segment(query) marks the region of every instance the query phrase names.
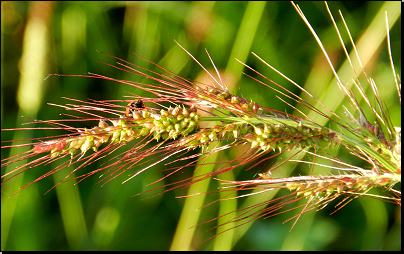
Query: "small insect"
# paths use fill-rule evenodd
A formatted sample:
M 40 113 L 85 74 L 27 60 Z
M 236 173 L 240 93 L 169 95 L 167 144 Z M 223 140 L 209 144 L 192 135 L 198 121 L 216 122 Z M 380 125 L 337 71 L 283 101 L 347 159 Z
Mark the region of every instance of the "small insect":
M 126 116 L 131 118 L 133 117 L 133 113 L 137 111 L 139 111 L 135 109 L 140 109 L 142 110 L 146 108 L 146 107 L 142 100 L 138 99 L 134 99 L 136 100 L 131 101 L 127 106 L 132 108 L 126 108 L 126 112 L 125 114 Z

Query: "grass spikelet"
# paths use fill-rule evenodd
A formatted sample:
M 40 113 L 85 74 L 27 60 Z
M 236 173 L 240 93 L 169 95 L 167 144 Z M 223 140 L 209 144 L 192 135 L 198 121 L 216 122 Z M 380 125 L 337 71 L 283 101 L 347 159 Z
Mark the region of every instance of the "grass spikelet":
M 202 57 L 194 46 L 181 36 L 175 37 L 175 47 L 168 50 L 165 56 L 160 56 L 151 39 L 137 39 L 136 53 L 128 57 L 115 57 L 109 48 L 101 47 L 97 54 L 102 57 L 100 74 L 89 72 L 80 75 L 64 74 L 49 74 L 45 81 L 71 82 L 72 90 L 80 91 L 97 83 L 97 88 L 92 91 L 93 99 L 84 99 L 67 92 L 62 99 L 69 101 L 65 105 L 54 97 L 49 105 L 67 111 L 61 116 L 51 116 L 44 121 L 35 102 L 26 95 L 19 103 L 27 108 L 27 100 L 33 108 L 27 115 L 34 127 L 16 128 L 7 121 L 3 133 L 15 135 L 2 141 L 2 149 L 11 153 L 2 159 L 2 200 L 2 251 L 13 245 L 11 221 L 17 201 L 32 191 L 45 192 L 48 196 L 57 195 L 69 249 L 83 249 L 83 244 L 99 250 L 116 248 L 113 244 L 121 227 L 130 227 L 139 249 L 160 249 L 163 241 L 165 249 L 178 250 L 204 249 L 223 250 L 237 249 L 241 239 L 253 222 L 270 223 L 266 249 L 302 249 L 315 234 L 317 220 L 323 236 L 330 235 L 329 244 L 311 249 L 331 249 L 332 242 L 344 237 L 339 230 L 343 223 L 332 225 L 325 219 L 313 219 L 313 212 L 339 213 L 366 202 L 376 202 L 401 207 L 401 128 L 398 124 L 394 102 L 401 101 L 401 83 L 398 69 L 393 62 L 390 37 L 391 19 L 395 24 L 398 15 L 388 2 L 382 6 L 396 14 L 383 13 L 387 33 L 371 42 L 367 51 L 376 52 L 381 38 L 386 38 L 391 69 L 389 79 L 372 78 L 368 72 L 372 61 L 354 29 L 350 30 L 352 20 L 341 10 L 337 19 L 326 2 L 323 14 L 328 15 L 330 26 L 326 36 L 317 32 L 318 26 L 312 26 L 304 4 L 289 6 L 314 38 L 322 55 L 317 57 L 320 69 L 299 65 L 301 69 L 312 72 L 306 83 L 293 73 L 295 67 L 284 68 L 294 59 L 281 59 L 285 52 L 266 53 L 272 42 L 263 48 L 252 46 L 252 39 L 257 40 L 266 34 L 264 27 L 256 36 L 257 26 L 270 26 L 271 20 L 260 20 L 270 3 L 248 2 L 239 31 L 230 54 L 237 57 L 238 68 L 229 63 L 225 70 L 217 48 L 208 43 Z M 178 214 L 178 207 L 183 209 L 176 230 L 165 234 L 170 235 L 169 241 L 135 230 L 140 221 L 156 232 L 172 221 L 172 214 Z M 366 214 L 368 225 L 373 215 L 384 213 L 373 204 L 350 213 L 351 228 L 362 220 L 359 210 Z M 125 37 L 131 26 L 135 26 L 136 37 L 151 36 L 159 21 L 145 30 L 138 20 L 124 26 L 123 33 Z M 153 5 L 156 11 L 162 9 L 151 3 L 136 3 L 136 11 L 126 5 L 125 21 L 134 17 L 154 17 L 143 13 L 145 5 Z M 112 199 L 81 193 L 92 181 L 102 188 Z M 138 207 L 119 198 L 129 191 L 132 195 L 146 197 Z M 292 52 L 297 57 L 303 51 L 316 51 L 305 41 Z M 185 72 L 201 69 L 203 81 L 187 79 L 195 76 Z M 211 3 L 185 3 L 202 7 L 213 15 Z M 86 211 L 98 210 L 90 215 L 95 221 L 85 222 Z M 127 239 L 120 233 L 122 249 L 134 249 L 126 246 Z M 113 85 L 105 86 L 109 100 L 99 93 L 104 88 L 103 81 Z M 32 202 L 39 205 L 43 200 L 31 195 Z M 207 34 L 195 39 L 199 44 L 208 38 Z M 390 86 L 397 90 L 398 98 L 391 96 Z M 285 226 L 291 231 L 286 236 L 280 232 Z M 247 58 L 246 54 L 251 48 L 258 51 Z M 63 14 L 63 25 L 69 18 L 69 12 Z M 278 217 L 290 226 L 276 224 Z M 170 54 L 175 55 L 176 63 L 170 62 Z M 304 30 L 294 25 L 296 33 Z M 164 219 L 156 215 L 165 212 Z M 281 31 L 286 38 L 289 31 Z M 350 245 L 347 249 L 361 249 Z M 238 91 L 234 83 L 241 84 Z M 246 48 L 242 53 L 236 48 Z M 80 193 L 76 184 L 81 183 Z M 328 225 L 332 230 L 323 231 Z M 87 195 L 92 197 L 82 202 Z

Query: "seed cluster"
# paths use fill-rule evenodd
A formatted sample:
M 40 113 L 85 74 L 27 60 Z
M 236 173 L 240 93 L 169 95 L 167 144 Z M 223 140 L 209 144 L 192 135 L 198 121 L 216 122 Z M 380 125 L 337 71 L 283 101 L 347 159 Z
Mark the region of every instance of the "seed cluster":
M 231 124 L 216 125 L 210 128 L 202 129 L 196 133 L 187 136 L 178 141 L 178 146 L 187 146 L 190 148 L 202 147 L 202 150 L 206 149 L 209 142 L 220 141 L 227 139 L 232 139 L 241 140 L 248 132 L 252 130 L 252 127 L 245 123 L 229 123 Z
M 252 143 L 252 147 L 260 147 L 263 151 L 272 150 L 277 150 L 282 151 L 283 149 L 295 147 L 300 148 L 312 147 L 321 148 L 333 143 L 337 143 L 336 135 L 328 130 L 327 128 L 319 127 L 316 128 L 307 126 L 300 121 L 296 127 L 290 126 L 292 125 L 287 126 L 283 124 L 262 124 L 254 127 L 254 133 L 250 133 L 245 136 L 246 139 Z
M 352 123 L 356 125 L 354 129 L 355 133 L 359 134 L 371 149 L 380 155 L 385 159 L 391 163 L 398 166 L 396 167 L 401 169 L 401 128 L 394 127 L 390 129 L 389 133 L 391 139 L 386 138 L 384 131 L 376 121 L 372 125 L 361 113 L 360 117 L 356 118 L 346 109 L 344 114 L 350 119 Z
M 368 144 L 370 148 L 382 156 L 389 161 L 395 164 L 396 165 L 400 165 L 401 163 L 401 137 L 396 133 L 394 133 L 395 139 L 391 140 L 387 140 L 384 135 L 383 131 L 378 131 L 380 132 L 374 133 L 370 132 L 371 135 L 364 135 L 364 141 Z M 375 128 L 376 130 L 381 128 Z M 398 142 L 396 141 L 399 140 Z
M 122 117 L 117 120 L 110 120 L 114 126 L 110 126 L 101 119 L 98 126 L 87 130 L 81 131 L 79 136 L 68 138 L 54 140 L 40 143 L 33 148 L 31 152 L 38 153 L 50 152 L 52 158 L 62 154 L 69 153 L 73 156 L 78 150 L 83 154 L 90 149 L 97 151 L 99 146 L 106 143 L 125 143 L 137 138 L 151 134 L 153 138 L 157 140 L 161 139 L 174 139 L 180 136 L 186 136 L 199 126 L 200 116 L 196 113 L 196 109 L 192 107 L 188 109 L 179 107 L 171 108 L 167 110 L 161 110 L 159 114 L 145 110 L 132 113 L 133 118 Z
M 177 146 L 187 146 L 191 148 L 201 147 L 206 148 L 208 143 L 216 141 L 229 140 L 241 141 L 251 143 L 252 148 L 256 147 L 264 151 L 278 150 L 289 149 L 293 147 L 302 148 L 312 147 L 323 148 L 332 144 L 337 144 L 338 142 L 336 135 L 325 128 L 317 127 L 319 128 L 309 127 L 300 122 L 294 127 L 281 124 L 261 124 L 254 126 L 249 123 L 243 122 L 238 122 L 234 123 L 229 123 L 221 125 L 216 125 L 210 128 L 204 129 L 200 129 L 197 133 L 184 137 L 178 141 Z
M 77 151 L 79 151 L 84 154 L 87 151 L 91 149 L 97 151 L 99 146 L 111 140 L 117 139 L 116 135 L 111 135 L 110 132 L 112 127 L 108 126 L 104 121 L 100 121 L 99 126 L 88 130 L 82 131 L 79 136 L 70 138 L 59 139 L 50 141 L 43 142 L 35 146 L 32 150 L 35 153 L 39 153 L 50 152 L 52 158 L 56 157 L 62 154 L 69 153 L 73 156 Z
M 211 87 L 203 88 L 197 86 L 196 89 L 197 91 L 195 93 L 191 92 L 185 92 L 186 97 L 193 101 L 194 103 L 199 104 L 203 106 L 210 106 L 216 108 L 226 109 L 235 113 L 247 113 L 256 114 L 259 108 L 258 104 L 252 102 L 231 94 L 227 91 Z
M 164 139 L 175 139 L 179 136 L 186 136 L 199 126 L 200 116 L 197 114 L 195 106 L 188 109 L 179 107 L 171 108 L 171 107 L 167 110 L 161 110 L 160 115 L 154 113 L 153 118 L 154 118 L 152 127 L 150 130 L 153 134 L 155 139 L 158 140 L 161 138 Z
M 395 184 L 401 181 L 399 174 L 385 173 L 381 175 L 374 174 L 362 175 L 353 175 L 327 176 L 313 176 L 301 177 L 293 181 L 286 183 L 286 187 L 290 190 L 296 190 L 296 194 L 299 195 L 319 197 L 328 196 L 334 193 L 351 192 L 356 192 L 360 190 L 365 190 L 374 186 L 389 186 L 391 187 Z

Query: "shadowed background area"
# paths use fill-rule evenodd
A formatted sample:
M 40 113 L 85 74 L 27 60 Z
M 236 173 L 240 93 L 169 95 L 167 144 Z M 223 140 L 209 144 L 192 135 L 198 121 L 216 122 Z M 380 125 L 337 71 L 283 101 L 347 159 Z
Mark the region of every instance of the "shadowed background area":
M 158 68 L 136 56 L 134 52 L 187 79 L 202 80 L 203 70 L 173 41 L 176 40 L 208 69 L 213 69 L 205 52 L 207 48 L 218 69 L 225 72 L 231 92 L 262 105 L 291 113 L 293 109 L 275 97 L 276 93 L 242 74 L 253 75 L 233 58 L 246 63 L 279 84 L 298 94 L 299 90 L 268 68 L 250 53 L 254 52 L 277 69 L 315 95 L 320 97 L 331 81 L 332 75 L 315 40 L 291 4 L 287 2 L 77 2 L 10 2 L 1 2 L 2 37 L 1 42 L 1 129 L 28 127 L 20 125 L 32 120 L 20 116 L 44 120 L 69 118 L 60 114 L 76 114 L 46 103 L 64 105 L 71 102 L 62 97 L 84 100 L 130 100 L 126 96 L 133 94 L 148 96 L 144 92 L 128 85 L 97 79 L 51 76 L 45 80 L 48 74 L 84 74 L 90 72 L 115 78 L 150 83 L 147 79 L 115 69 L 99 62 L 115 64 L 115 60 L 98 52 L 98 50 L 160 73 Z M 42 195 L 74 168 L 67 168 L 9 198 L 19 188 L 67 160 L 65 159 L 31 169 L 2 186 L 1 211 L 1 250 L 168 250 L 171 246 L 184 201 L 175 196 L 187 195 L 186 189 L 180 189 L 146 199 L 151 194 L 132 196 L 149 188 L 145 186 L 164 176 L 164 164 L 157 165 L 124 184 L 127 173 L 101 187 L 97 183 L 99 175 L 93 176 L 76 185 L 69 181 Z M 251 250 L 401 250 L 400 207 L 373 199 L 365 198 L 355 200 L 333 215 L 334 204 L 319 212 L 311 212 L 302 216 L 290 234 L 293 222 L 281 223 L 298 213 L 294 211 L 266 219 L 258 219 L 248 229 L 220 239 L 220 243 L 215 243 L 215 239 L 202 244 L 200 243 L 215 234 L 214 230 L 206 231 L 216 223 L 196 227 L 190 250 L 211 250 L 215 244 L 225 244 L 214 249 Z M 354 40 L 358 41 L 379 14 L 388 11 L 391 23 L 395 22 L 390 32 L 393 57 L 397 73 L 401 76 L 401 7 L 399 2 L 353 2 L 328 3 L 341 31 L 345 31 L 337 10 L 342 11 Z M 401 126 L 401 109 L 394 86 L 385 37 L 376 35 L 369 40 L 369 48 L 380 39 L 381 45 L 369 50 L 369 61 L 366 67 L 367 74 L 375 80 L 392 117 L 394 126 Z M 337 68 L 344 62 L 345 56 L 323 2 L 304 2 L 299 5 L 321 39 Z M 56 130 L 37 129 L 21 131 L 2 131 L 2 140 L 16 140 L 67 134 Z M 235 170 L 236 178 L 250 179 L 271 167 L 271 163 L 246 171 L 242 168 Z M 199 223 L 217 217 L 219 206 L 215 204 L 202 209 Z M 165 180 L 166 184 L 190 177 L 194 171 L 190 168 L 181 174 L 176 174 Z M 23 152 L 28 148 L 15 149 L 2 149 L 1 159 Z M 101 160 L 82 169 L 75 176 L 94 170 L 108 160 Z M 99 124 L 95 121 L 70 123 L 76 127 L 92 127 Z M 385 34 L 385 25 L 383 17 L 375 29 Z M 217 199 L 218 195 L 207 195 L 205 204 Z M 230 159 L 237 153 L 227 152 L 220 156 Z M 345 32 L 343 37 L 348 49 L 352 49 Z M 229 201 L 230 206 L 243 204 L 241 200 Z M 342 115 L 342 106 L 334 111 Z M 217 187 L 215 180 L 211 187 L 214 191 Z M 10 165 L 14 168 L 26 162 Z

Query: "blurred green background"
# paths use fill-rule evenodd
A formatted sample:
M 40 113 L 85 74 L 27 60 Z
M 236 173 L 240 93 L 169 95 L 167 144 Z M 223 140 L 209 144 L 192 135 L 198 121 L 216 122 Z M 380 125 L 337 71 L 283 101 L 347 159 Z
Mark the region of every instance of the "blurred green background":
M 321 52 L 309 30 L 289 2 L 75 2 L 22 2 L 2 1 L 1 6 L 1 129 L 16 128 L 31 120 L 20 116 L 46 120 L 63 118 L 62 113 L 72 113 L 46 103 L 63 105 L 69 102 L 64 97 L 82 100 L 123 100 L 126 92 L 144 95 L 130 86 L 97 79 L 52 76 L 44 80 L 48 73 L 83 74 L 91 72 L 115 78 L 146 82 L 151 81 L 114 69 L 97 61 L 115 64 L 115 60 L 96 51 L 101 51 L 155 71 L 161 72 L 149 63 L 135 56 L 134 52 L 183 77 L 195 80 L 203 71 L 173 40 L 178 42 L 199 60 L 206 68 L 212 69 L 205 51 L 206 47 L 219 70 L 225 70 L 235 85 L 230 90 L 264 106 L 291 113 L 292 109 L 283 102 L 275 98 L 276 93 L 241 74 L 244 69 L 234 58 L 241 60 L 288 89 L 299 94 L 299 90 L 256 59 L 250 52 L 254 52 L 270 64 L 317 96 L 322 97 L 332 81 L 332 76 Z M 187 194 L 187 190 L 181 189 L 146 199 L 147 195 L 131 197 L 147 189 L 146 185 L 162 177 L 161 167 L 157 166 L 122 185 L 125 174 L 102 187 L 96 184 L 97 176 L 91 177 L 77 185 L 66 183 L 43 195 L 50 188 L 73 169 L 66 169 L 31 186 L 16 195 L 9 198 L 20 186 L 25 185 L 66 160 L 65 159 L 31 169 L 2 186 L 1 199 L 1 250 L 169 250 L 185 200 L 174 197 Z M 223 237 L 220 241 L 228 241 L 231 250 L 401 250 L 401 212 L 396 205 L 367 198 L 355 200 L 333 215 L 329 216 L 336 204 L 331 204 L 324 210 L 303 215 L 290 234 L 291 222 L 281 224 L 287 219 L 295 215 L 296 211 L 265 219 L 258 219 L 242 237 Z M 329 2 L 340 30 L 345 31 L 337 10 L 342 11 L 354 40 L 358 41 L 371 24 L 376 24 L 375 35 L 366 42 L 370 49 L 364 49 L 370 56 L 365 70 L 376 82 L 392 117 L 394 126 L 401 126 L 401 107 L 397 98 L 386 46 L 384 15 L 386 9 L 395 23 L 391 30 L 391 43 L 396 72 L 401 75 L 401 2 Z M 299 5 L 323 42 L 338 70 L 346 59 L 324 4 L 320 2 L 304 2 Z M 212 250 L 216 239 L 200 244 L 214 234 L 214 222 L 196 228 L 190 250 Z M 22 131 L 2 131 L 2 141 L 42 137 L 65 134 L 59 131 L 39 129 Z M 217 217 L 219 207 L 215 204 L 201 210 L 200 222 Z M 256 168 L 246 172 L 242 169 L 236 170 L 237 178 L 250 179 L 267 169 Z M 2 149 L 1 159 L 23 152 L 25 148 L 13 149 Z M 78 175 L 96 169 L 101 164 L 95 163 L 80 170 Z M 177 181 L 193 173 L 169 177 L 165 183 Z M 218 198 L 217 194 L 207 195 L 205 204 Z M 92 127 L 98 123 L 79 123 L 75 127 Z M 350 51 L 349 39 L 343 31 L 343 37 Z M 335 112 L 342 114 L 342 108 L 336 108 Z M 341 80 L 350 83 L 351 77 Z M 231 158 L 232 152 L 222 155 Z M 378 14 L 382 17 L 375 21 Z

